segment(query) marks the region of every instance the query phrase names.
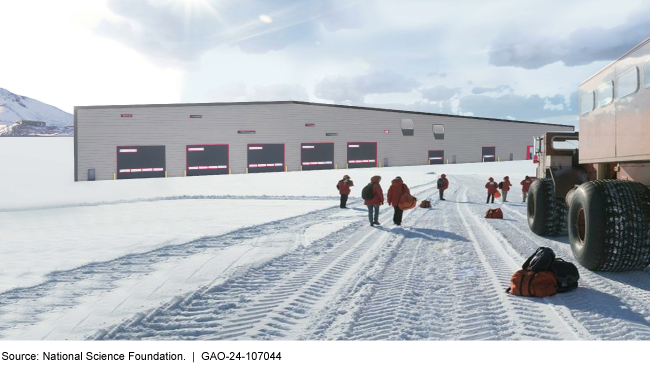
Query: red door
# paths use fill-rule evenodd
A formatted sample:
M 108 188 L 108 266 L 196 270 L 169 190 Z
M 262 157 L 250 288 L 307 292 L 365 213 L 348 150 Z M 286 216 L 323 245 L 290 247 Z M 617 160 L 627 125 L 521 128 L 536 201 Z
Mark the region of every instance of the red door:
M 533 158 L 533 146 L 527 146 L 527 149 L 526 160 L 532 160 Z

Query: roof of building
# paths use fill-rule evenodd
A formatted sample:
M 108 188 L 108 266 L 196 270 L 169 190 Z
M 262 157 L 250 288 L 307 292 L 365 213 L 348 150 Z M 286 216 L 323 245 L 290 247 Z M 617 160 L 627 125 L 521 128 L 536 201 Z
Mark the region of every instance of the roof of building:
M 575 128 L 574 126 L 562 124 L 543 123 L 505 119 L 492 118 L 446 114 L 401 110 L 389 109 L 331 104 L 297 101 L 266 101 L 262 102 L 229 102 L 207 103 L 186 103 L 164 104 L 147 104 L 125 105 L 88 106 L 74 106 L 75 113 L 77 109 L 97 109 L 120 108 L 134 108 L 157 107 L 176 107 L 199 106 L 216 106 L 239 105 L 258 105 L 281 104 L 296 104 L 316 106 L 355 109 L 388 112 L 422 115 L 429 115 L 446 117 L 463 118 L 507 122 L 559 126 Z

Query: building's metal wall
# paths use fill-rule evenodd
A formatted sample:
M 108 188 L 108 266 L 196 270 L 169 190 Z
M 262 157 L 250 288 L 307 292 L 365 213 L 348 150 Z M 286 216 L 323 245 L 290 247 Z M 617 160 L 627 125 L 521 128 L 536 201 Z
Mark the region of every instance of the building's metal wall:
M 346 168 L 348 142 L 378 142 L 377 159 L 382 165 L 387 157 L 389 166 L 423 165 L 428 163 L 428 150 L 444 150 L 445 158 L 450 164 L 455 154 L 457 163 L 480 162 L 482 146 L 496 146 L 496 155 L 502 160 L 508 160 L 511 152 L 518 161 L 526 158 L 527 146 L 532 144 L 532 138 L 551 130 L 573 130 L 572 126 L 563 126 L 420 114 L 294 103 L 284 103 L 169 106 L 107 107 L 76 108 L 77 176 L 78 181 L 87 181 L 87 169 L 95 169 L 97 180 L 113 179 L 116 168 L 115 146 L 132 145 L 166 145 L 168 178 L 184 176 L 186 165 L 186 146 L 198 144 L 228 144 L 232 173 L 246 173 L 247 145 L 254 143 L 285 143 L 285 164 L 290 172 L 300 170 L 301 143 L 334 142 L 334 158 L 338 169 Z M 414 136 L 402 136 L 401 119 L 411 119 L 414 123 Z M 432 125 L 441 123 L 445 128 L 444 140 L 434 139 Z M 255 130 L 256 134 L 237 134 L 238 130 Z M 201 118 L 190 118 L 190 115 L 201 115 Z M 337 136 L 326 136 L 326 133 L 337 133 Z M 316 126 L 305 127 L 306 122 Z M 120 117 L 130 113 L 133 117 Z

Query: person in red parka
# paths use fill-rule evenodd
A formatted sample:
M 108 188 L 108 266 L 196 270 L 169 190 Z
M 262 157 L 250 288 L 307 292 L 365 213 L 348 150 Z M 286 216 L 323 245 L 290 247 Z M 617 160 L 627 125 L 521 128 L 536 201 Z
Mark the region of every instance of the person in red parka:
M 340 201 L 340 208 L 345 209 L 347 208 L 346 205 L 348 198 L 349 193 L 350 194 L 351 190 L 350 188 L 355 185 L 348 175 L 344 175 L 342 180 L 340 180 L 336 186 L 341 196 Z
M 487 189 L 487 199 L 486 203 L 489 204 L 491 198 L 491 202 L 494 203 L 494 195 L 498 190 L 498 185 L 494 180 L 492 177 L 490 177 L 488 183 L 485 184 L 485 188 Z
M 445 174 L 441 174 L 440 178 L 437 181 L 437 187 L 439 191 L 439 199 L 444 201 L 445 200 L 443 196 L 444 192 L 448 187 L 449 186 L 449 182 Z
M 509 179 L 509 176 L 505 176 L 503 179 L 503 180 L 500 185 L 501 185 L 502 195 L 502 202 L 507 202 L 507 195 L 509 190 L 512 185 Z
M 406 184 L 404 184 L 400 176 L 397 176 L 392 182 L 387 194 L 387 198 L 388 204 L 393 206 L 394 210 L 393 222 L 398 226 L 400 226 L 402 221 L 403 211 L 399 206 L 400 199 L 404 193 L 410 194 L 410 190 Z
M 520 182 L 520 183 L 522 186 L 522 202 L 526 203 L 527 194 L 531 185 L 533 181 L 529 176 L 525 176 L 525 179 Z
M 383 191 L 380 185 L 381 177 L 376 175 L 371 178 L 371 182 L 373 190 L 373 195 L 372 199 L 364 200 L 364 205 L 368 206 L 368 213 L 371 227 L 372 226 L 381 224 L 378 222 L 379 206 L 384 204 L 384 200 Z M 374 216 L 372 215 L 374 210 Z

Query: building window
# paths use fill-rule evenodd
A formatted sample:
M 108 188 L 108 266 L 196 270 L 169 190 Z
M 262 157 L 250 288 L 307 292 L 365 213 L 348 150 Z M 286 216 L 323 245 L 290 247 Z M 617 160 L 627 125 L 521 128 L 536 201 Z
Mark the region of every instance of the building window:
M 597 107 L 601 107 L 610 104 L 613 100 L 613 81 L 609 81 L 597 88 Z
M 435 140 L 436 139 L 444 139 L 444 127 L 445 126 L 441 125 L 434 124 L 432 127 Z
M 580 106 L 580 114 L 585 114 L 591 112 L 594 108 L 594 93 L 593 91 L 586 94 L 585 94 L 581 97 Z
M 401 129 L 404 137 L 405 136 L 414 136 L 414 124 L 412 120 L 410 119 L 402 119 L 401 122 Z
M 639 84 L 638 79 L 638 68 L 634 67 L 627 71 L 622 74 L 617 78 L 616 87 L 616 93 L 617 99 L 619 99 L 635 93 L 637 92 Z

